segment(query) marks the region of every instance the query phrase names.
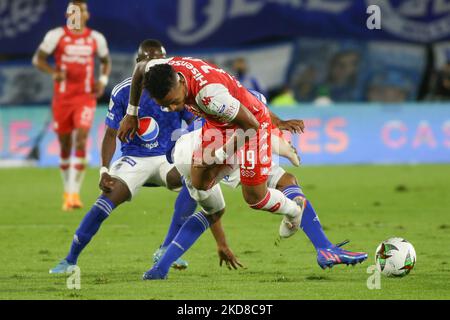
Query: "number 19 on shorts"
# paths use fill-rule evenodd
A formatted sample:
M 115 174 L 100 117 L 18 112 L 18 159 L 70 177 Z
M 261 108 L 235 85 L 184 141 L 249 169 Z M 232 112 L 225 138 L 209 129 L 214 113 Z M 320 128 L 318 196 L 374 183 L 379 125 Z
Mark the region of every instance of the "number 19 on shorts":
M 240 151 L 241 159 L 241 168 L 244 169 L 251 170 L 255 168 L 255 151 L 253 150 L 245 150 L 241 149 Z M 249 166 L 246 166 L 246 164 L 249 164 Z

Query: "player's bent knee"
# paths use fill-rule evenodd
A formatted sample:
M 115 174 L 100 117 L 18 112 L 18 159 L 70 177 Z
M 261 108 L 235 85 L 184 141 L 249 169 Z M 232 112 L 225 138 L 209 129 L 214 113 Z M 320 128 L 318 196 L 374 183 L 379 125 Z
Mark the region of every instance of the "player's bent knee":
M 130 200 L 131 198 L 131 193 L 128 186 L 122 181 L 118 179 L 114 178 L 113 179 L 113 184 L 110 186 L 111 190 L 110 192 L 102 192 L 102 195 L 106 197 L 113 202 L 116 207 L 126 201 Z
M 210 189 L 211 189 L 211 183 L 208 182 L 208 181 L 197 179 L 193 179 L 192 184 L 192 186 L 196 189 L 200 191 L 206 191 Z
M 267 191 L 263 192 L 265 193 L 255 192 L 245 192 L 243 193 L 244 199 L 249 206 L 251 207 L 256 203 L 263 201 L 267 194 Z
M 177 169 L 174 166 L 167 174 L 166 179 L 167 187 L 168 189 L 176 191 L 182 187 L 181 178 L 181 176 Z
M 293 174 L 286 172 L 285 172 L 278 182 L 276 188 L 280 190 L 284 189 L 286 187 L 294 185 L 298 185 L 298 182 L 296 178 Z
M 225 209 L 222 209 L 217 212 L 211 215 L 205 215 L 205 216 L 209 223 L 211 225 L 215 223 L 220 220 L 221 216 L 225 213 Z

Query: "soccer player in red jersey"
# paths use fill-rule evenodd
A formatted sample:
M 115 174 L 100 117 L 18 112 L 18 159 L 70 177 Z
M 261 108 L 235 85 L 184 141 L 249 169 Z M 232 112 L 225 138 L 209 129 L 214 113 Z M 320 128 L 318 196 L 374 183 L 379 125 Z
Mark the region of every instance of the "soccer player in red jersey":
M 157 102 L 171 111 L 180 111 L 184 108 L 206 119 L 206 123 L 203 127 L 203 143 L 191 166 L 192 186 L 198 190 L 208 190 L 219 180 L 228 159 L 237 153 L 240 160 L 240 175 L 244 199 L 253 209 L 262 210 L 284 215 L 280 232 L 282 236 L 287 237 L 297 232 L 305 205 L 305 199 L 296 202 L 285 196 L 282 191 L 266 186 L 272 162 L 271 139 L 272 119 L 271 114 L 263 103 L 254 96 L 233 77 L 224 71 L 200 59 L 176 57 L 169 59 L 155 60 L 145 65 L 143 70 L 139 70 L 143 65 L 138 65 L 133 77 L 128 114 L 132 117 L 126 117 L 118 133 L 119 139 L 125 141 L 130 133 L 134 135 L 137 124 L 133 115 L 137 113 L 137 108 L 132 107 L 139 102 L 141 84 L 146 82 L 146 88 Z M 299 120 L 280 121 L 276 124 L 281 130 L 286 129 L 292 132 L 302 132 L 304 127 L 303 121 Z M 243 142 L 246 134 L 251 142 Z
M 201 138 L 198 144 L 194 141 L 195 147 L 191 157 L 188 152 L 179 151 L 175 161 L 177 168 L 190 167 L 183 174 L 186 184 L 193 198 L 202 197 L 202 193 L 213 193 L 217 183 L 231 169 L 239 168 L 241 185 L 244 199 L 251 208 L 283 215 L 283 220 L 278 231 L 281 238 L 291 237 L 301 227 L 313 244 L 317 251 L 317 262 L 322 268 L 331 267 L 337 264 L 359 264 L 368 258 L 365 252 L 351 252 L 340 248 L 344 243 L 333 245 L 324 233 L 316 213 L 296 182 L 291 182 L 280 191 L 268 184 L 272 163 L 272 126 L 295 133 L 304 132 L 304 123 L 300 120 L 283 121 L 270 112 L 264 103 L 253 95 L 233 77 L 224 71 L 202 60 L 183 57 L 176 57 L 168 59 L 153 60 L 144 65 L 137 65 L 133 77 L 127 115 L 122 121 L 117 137 L 123 141 L 133 137 L 138 129 L 137 110 L 142 86 L 146 89 L 158 104 L 173 112 L 178 112 L 186 108 L 195 114 L 205 119 L 206 123 L 202 128 Z M 170 246 L 161 260 L 143 275 L 144 280 L 166 279 L 168 266 L 193 243 L 203 230 L 193 223 L 188 226 L 192 232 L 189 237 L 180 238 Z M 183 141 L 183 146 L 190 141 Z
M 76 208 L 81 208 L 82 204 L 79 195 L 86 167 L 86 144 L 89 132 L 94 116 L 96 105 L 96 99 L 103 95 L 111 69 L 111 61 L 106 40 L 102 34 L 85 26 L 90 16 L 87 5 L 85 0 L 73 0 L 69 4 L 66 16 L 68 22 L 66 26 L 53 29 L 48 32 L 33 57 L 33 64 L 40 70 L 51 75 L 54 81 L 54 94 L 52 104 L 54 123 L 54 128 L 60 144 L 60 167 L 63 179 L 64 189 L 63 210 L 67 211 Z M 95 56 L 99 56 L 100 64 L 100 75 L 98 81 L 94 79 Z M 53 55 L 55 62 L 55 66 L 49 65 L 48 58 Z M 75 152 L 75 159 L 71 162 L 73 148 Z

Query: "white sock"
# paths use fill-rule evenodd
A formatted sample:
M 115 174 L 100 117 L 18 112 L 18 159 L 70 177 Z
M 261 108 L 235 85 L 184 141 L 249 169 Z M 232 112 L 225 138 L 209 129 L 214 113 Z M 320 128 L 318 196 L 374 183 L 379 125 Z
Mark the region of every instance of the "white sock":
M 86 168 L 86 159 L 84 158 L 76 157 L 71 167 L 71 172 L 70 177 L 72 189 L 72 193 L 76 193 L 79 194 L 80 192 L 81 186 L 84 179 Z
M 60 158 L 60 170 L 63 183 L 64 191 L 65 193 L 69 193 L 71 192 L 70 175 L 70 158 Z
M 287 215 L 293 217 L 299 214 L 301 210 L 297 203 L 293 201 L 288 198 L 280 191 L 276 189 L 268 188 L 268 191 L 264 199 L 257 203 L 249 206 L 254 209 L 268 211 L 277 214 Z

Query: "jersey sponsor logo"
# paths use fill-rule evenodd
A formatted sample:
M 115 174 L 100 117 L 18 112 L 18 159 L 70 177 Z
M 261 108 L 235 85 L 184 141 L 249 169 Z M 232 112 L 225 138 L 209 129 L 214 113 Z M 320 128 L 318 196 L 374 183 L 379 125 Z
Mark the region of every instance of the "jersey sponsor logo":
M 157 122 L 151 117 L 144 117 L 139 119 L 139 124 L 138 135 L 141 139 L 142 140 L 147 142 L 155 140 L 158 137 L 159 133 L 159 126 Z
M 141 144 L 141 146 L 151 150 L 152 149 L 157 148 L 159 146 L 159 142 L 157 141 L 156 141 L 152 143 Z
M 184 67 L 189 70 L 192 74 L 194 79 L 198 82 L 199 82 L 199 86 L 203 86 L 207 84 L 209 82 L 208 81 L 204 79 L 204 75 L 191 63 L 189 61 L 183 60 L 170 60 L 167 64 L 174 66 Z
M 91 56 L 93 53 L 93 47 L 88 45 L 82 45 L 72 44 L 70 45 L 66 45 L 64 48 L 65 55 L 66 54 L 70 56 Z
M 226 107 L 226 105 L 224 104 L 219 108 L 218 113 L 223 113 Z

